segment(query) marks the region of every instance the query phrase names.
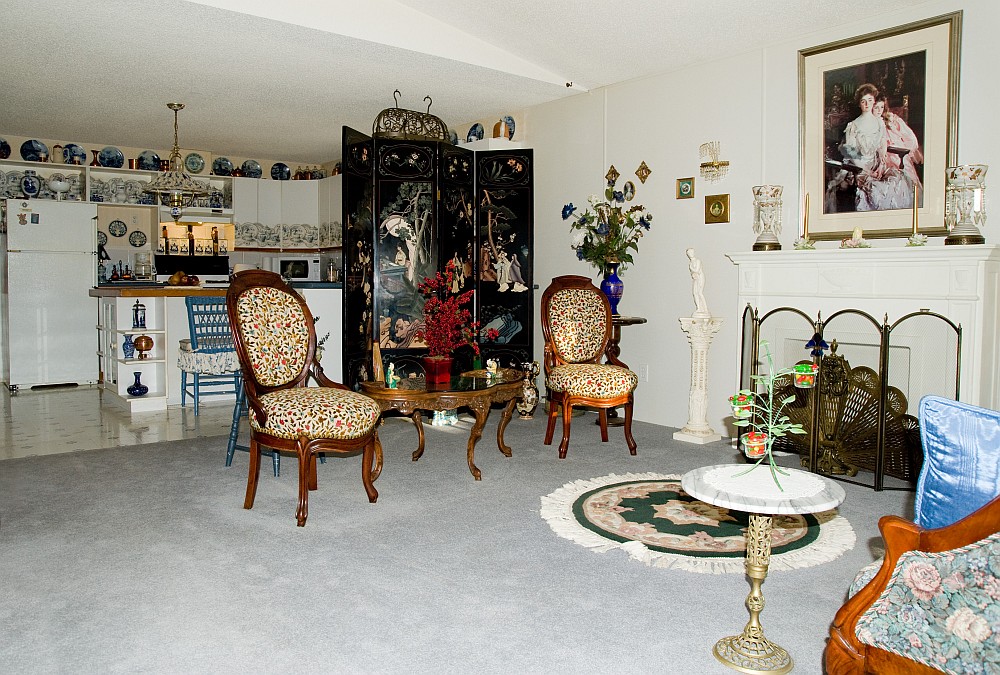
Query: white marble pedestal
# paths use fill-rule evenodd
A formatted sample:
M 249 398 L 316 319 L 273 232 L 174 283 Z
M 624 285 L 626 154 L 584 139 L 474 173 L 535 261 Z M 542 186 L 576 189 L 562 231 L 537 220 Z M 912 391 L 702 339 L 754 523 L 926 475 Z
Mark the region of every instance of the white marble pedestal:
M 722 326 L 724 319 L 710 316 L 680 317 L 681 328 L 687 336 L 691 349 L 691 369 L 689 399 L 689 417 L 685 426 L 672 435 L 675 440 L 698 444 L 704 444 L 720 440 L 721 436 L 710 427 L 707 417 L 708 399 L 707 383 L 708 373 L 708 352 L 715 334 Z

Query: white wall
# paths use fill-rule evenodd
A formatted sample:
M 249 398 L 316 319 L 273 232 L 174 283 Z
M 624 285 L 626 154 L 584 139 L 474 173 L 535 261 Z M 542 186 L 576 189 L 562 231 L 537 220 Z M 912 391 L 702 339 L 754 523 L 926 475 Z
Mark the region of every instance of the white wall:
M 991 30 L 1000 23 L 1000 4 L 992 0 L 972 0 L 964 2 L 926 2 L 908 11 L 885 14 L 800 36 L 766 49 L 597 90 L 525 110 L 526 144 L 535 149 L 535 280 L 543 290 L 554 276 L 573 273 L 600 278 L 597 270 L 575 259 L 567 223 L 559 218 L 562 205 L 569 202 L 585 207 L 587 195 L 603 191 L 603 176 L 610 165 L 637 185 L 636 200 L 654 214 L 652 230 L 642 239 L 635 265 L 624 274 L 625 294 L 619 309 L 622 313 L 647 317 L 647 325 L 623 328 L 622 357 L 632 368 L 648 363 L 651 381 L 639 383 L 634 411 L 638 420 L 675 427 L 686 423 L 690 353 L 677 319 L 694 311 L 684 249 L 692 246 L 705 267 L 707 304 L 714 315 L 726 318 L 710 352 L 709 421 L 718 432 L 727 433 L 728 397 L 736 387 L 741 307 L 737 306 L 735 268 L 724 253 L 749 250 L 754 240 L 751 187 L 765 182 L 785 185 L 782 244 L 789 249 L 797 233 L 799 186 L 797 50 L 964 9 L 959 130 L 959 163 L 992 163 L 1000 156 L 1000 139 L 992 126 L 1000 99 L 994 82 L 998 56 Z M 722 158 L 731 162 L 728 177 L 711 185 L 697 176 L 695 199 L 675 200 L 675 179 L 698 174 L 700 143 L 721 140 Z M 704 225 L 704 194 L 730 193 L 731 223 Z M 633 173 L 642 160 L 653 170 L 645 184 L 640 184 Z M 541 359 L 541 328 L 536 326 L 537 358 Z M 998 241 L 986 226 L 987 243 Z M 889 240 L 882 245 L 901 246 L 901 240 Z M 834 248 L 828 241 L 819 247 Z

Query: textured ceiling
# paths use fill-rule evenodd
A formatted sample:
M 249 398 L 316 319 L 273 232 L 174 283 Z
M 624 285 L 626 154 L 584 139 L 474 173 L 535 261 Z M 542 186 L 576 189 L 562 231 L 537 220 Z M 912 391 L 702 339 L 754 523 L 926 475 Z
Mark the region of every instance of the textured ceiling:
M 796 0 L 619 0 L 613 3 L 578 0 L 506 0 L 500 3 L 477 0 L 281 0 L 226 0 L 137 2 L 133 0 L 2 0 L 0 28 L 0 133 L 66 140 L 84 144 L 111 143 L 134 147 L 170 147 L 173 138 L 168 100 L 188 104 L 180 119 L 180 145 L 221 154 L 277 158 L 314 163 L 339 157 L 342 124 L 366 131 L 380 110 L 393 104 L 392 89 L 402 90 L 401 107 L 425 110 L 424 95 L 433 96 L 432 111 L 451 126 L 491 118 L 599 86 L 676 69 L 694 63 L 746 51 L 797 34 L 840 23 L 862 11 L 869 15 L 921 4 L 923 0 L 839 0 L 836 4 Z

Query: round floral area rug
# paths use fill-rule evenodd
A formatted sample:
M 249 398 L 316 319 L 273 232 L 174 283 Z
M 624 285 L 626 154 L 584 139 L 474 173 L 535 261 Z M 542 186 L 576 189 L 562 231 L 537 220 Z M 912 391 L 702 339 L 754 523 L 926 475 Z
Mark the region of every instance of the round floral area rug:
M 705 503 L 692 498 L 682 490 L 680 476 L 651 473 L 637 474 L 632 473 L 571 482 L 542 498 L 541 514 L 556 534 L 599 552 L 620 548 L 646 565 L 715 574 L 743 573 L 746 550 L 745 538 L 749 514 Z M 792 569 L 812 566 L 833 560 L 854 546 L 857 537 L 847 520 L 833 510 L 815 514 L 773 516 L 771 569 Z

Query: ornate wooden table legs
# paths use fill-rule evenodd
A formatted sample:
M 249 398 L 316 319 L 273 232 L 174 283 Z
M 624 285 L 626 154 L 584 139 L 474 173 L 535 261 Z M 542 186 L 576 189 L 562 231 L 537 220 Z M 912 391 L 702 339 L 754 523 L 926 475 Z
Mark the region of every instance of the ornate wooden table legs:
M 767 575 L 771 548 L 772 519 L 770 515 L 750 514 L 747 536 L 747 551 L 746 570 L 752 587 L 745 601 L 751 616 L 741 635 L 723 638 L 716 643 L 713 652 L 719 661 L 736 670 L 747 673 L 766 673 L 780 675 L 789 672 L 794 664 L 788 652 L 766 638 L 759 618 L 764 606 L 764 599 L 761 587 Z

